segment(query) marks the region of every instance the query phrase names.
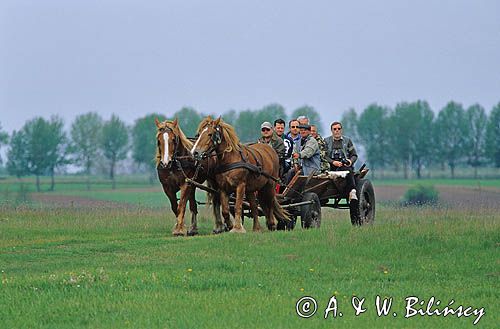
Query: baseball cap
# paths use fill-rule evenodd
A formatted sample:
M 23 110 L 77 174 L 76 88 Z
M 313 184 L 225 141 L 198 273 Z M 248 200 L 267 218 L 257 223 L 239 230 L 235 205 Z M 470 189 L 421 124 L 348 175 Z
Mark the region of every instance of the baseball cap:
M 261 125 L 261 129 L 264 128 L 272 129 L 273 127 L 271 123 L 266 121 L 267 122 L 263 122 Z

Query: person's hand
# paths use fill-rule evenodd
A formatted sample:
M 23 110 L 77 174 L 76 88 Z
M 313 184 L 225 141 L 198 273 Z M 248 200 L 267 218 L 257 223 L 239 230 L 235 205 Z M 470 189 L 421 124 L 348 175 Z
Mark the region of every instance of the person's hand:
M 293 157 L 294 159 L 298 159 L 299 157 L 299 153 L 293 153 Z
M 335 167 L 341 167 L 342 166 L 342 162 L 334 160 L 333 162 L 332 162 Z

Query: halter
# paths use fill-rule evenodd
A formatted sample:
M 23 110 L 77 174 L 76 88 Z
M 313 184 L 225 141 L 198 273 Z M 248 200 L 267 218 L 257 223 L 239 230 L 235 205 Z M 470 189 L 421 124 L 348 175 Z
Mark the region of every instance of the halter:
M 216 151 L 217 147 L 222 143 L 222 136 L 220 124 L 214 127 L 215 132 L 210 137 L 212 143 L 211 147 L 202 153 L 200 159 L 202 159 L 206 158 L 211 154 Z
M 174 142 L 174 151 L 171 159 L 168 164 L 164 164 L 161 159 L 157 167 L 157 169 L 171 169 L 173 164 L 174 163 L 178 161 L 177 158 L 179 140 L 179 136 L 178 135 L 174 133 L 172 129 L 168 127 L 163 127 L 165 128 L 160 128 L 159 131 L 161 133 L 165 133 L 165 132 L 174 134 L 175 137 Z M 160 143 L 158 140 L 158 149 L 160 154 L 161 154 Z

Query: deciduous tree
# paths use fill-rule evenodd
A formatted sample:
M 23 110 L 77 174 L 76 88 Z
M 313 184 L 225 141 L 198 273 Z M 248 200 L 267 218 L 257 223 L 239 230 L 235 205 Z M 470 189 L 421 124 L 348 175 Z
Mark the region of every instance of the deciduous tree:
M 126 158 L 128 149 L 128 131 L 124 122 L 117 116 L 113 114 L 110 120 L 104 123 L 102 130 L 100 141 L 100 145 L 103 155 L 109 162 L 109 176 L 112 181 L 112 187 L 114 190 L 116 186 L 115 177 L 115 168 L 117 162 Z
M 457 165 L 465 155 L 465 133 L 467 126 L 465 118 L 465 112 L 461 104 L 451 101 L 440 111 L 436 120 L 436 128 L 437 134 L 436 136 L 437 148 L 442 151 L 439 154 L 441 160 L 447 163 L 451 171 L 451 177 L 455 178 L 455 169 Z
M 498 103 L 492 110 L 489 116 L 487 132 L 487 154 L 497 168 L 500 168 L 500 103 Z
M 71 127 L 70 136 L 71 134 L 71 152 L 74 158 L 73 163 L 78 166 L 83 167 L 84 171 L 87 176 L 87 189 L 90 190 L 90 179 L 91 169 L 95 162 L 99 154 L 99 145 L 100 137 L 103 121 L 101 117 L 96 113 L 90 112 L 85 114 L 77 116 Z
M 138 165 L 143 167 L 150 175 L 150 183 L 153 184 L 153 178 L 156 174 L 155 165 L 155 154 L 157 146 L 156 138 L 155 138 L 157 129 L 155 123 L 155 118 L 161 121 L 166 120 L 165 116 L 158 114 L 150 114 L 136 120 L 132 129 L 132 156 L 134 160 Z

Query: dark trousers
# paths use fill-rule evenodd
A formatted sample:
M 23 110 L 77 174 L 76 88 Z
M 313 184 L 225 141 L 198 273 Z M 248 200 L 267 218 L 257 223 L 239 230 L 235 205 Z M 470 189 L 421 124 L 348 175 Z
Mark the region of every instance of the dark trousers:
M 354 176 L 354 171 L 352 167 L 343 166 L 339 167 L 335 167 L 332 165 L 330 165 L 332 171 L 349 171 L 349 172 L 346 176 L 346 189 L 348 194 L 352 189 L 355 189 L 356 187 Z

